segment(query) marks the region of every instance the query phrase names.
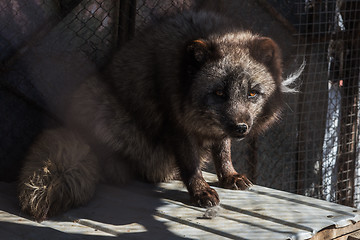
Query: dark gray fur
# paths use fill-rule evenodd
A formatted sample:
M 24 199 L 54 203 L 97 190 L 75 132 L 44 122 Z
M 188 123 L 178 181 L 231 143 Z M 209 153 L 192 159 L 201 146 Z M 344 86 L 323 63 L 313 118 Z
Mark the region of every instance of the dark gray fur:
M 218 195 L 204 180 L 201 173 L 201 165 L 210 159 L 214 161 L 221 186 L 234 189 L 245 189 L 252 184 L 247 178 L 238 174 L 232 166 L 230 148 L 232 138 L 241 139 L 248 135 L 261 133 L 278 118 L 282 97 L 281 59 L 278 47 L 271 39 L 258 36 L 248 32 L 231 29 L 229 22 L 222 17 L 210 13 L 201 12 L 189 12 L 162 20 L 154 26 L 146 29 L 115 54 L 112 62 L 102 76 L 95 76 L 89 79 L 74 93 L 66 118 L 66 127 L 46 131 L 33 146 L 26 159 L 19 182 L 19 197 L 22 210 L 41 220 L 87 202 L 93 195 L 96 183 L 102 179 L 113 182 L 121 183 L 130 177 L 138 177 L 152 182 L 167 181 L 179 175 L 186 186 L 192 199 L 199 205 L 206 207 L 217 205 L 219 201 Z

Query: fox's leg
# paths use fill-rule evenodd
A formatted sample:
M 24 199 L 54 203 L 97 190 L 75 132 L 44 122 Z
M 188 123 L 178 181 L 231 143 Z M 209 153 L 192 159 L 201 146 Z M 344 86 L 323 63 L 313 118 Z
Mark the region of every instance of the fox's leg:
M 212 153 L 215 166 L 217 174 L 221 187 L 229 189 L 236 189 L 243 190 L 247 189 L 252 186 L 251 182 L 246 176 L 238 174 L 234 168 L 232 163 L 231 156 L 231 139 L 223 139 L 225 140 L 215 143 L 212 149 Z
M 98 161 L 88 145 L 82 141 L 80 137 L 64 128 L 60 128 L 55 130 L 49 130 L 42 134 L 38 140 L 32 147 L 25 160 L 20 176 L 18 187 L 20 205 L 23 211 L 29 214 L 39 221 L 67 210 L 72 207 L 86 203 L 93 195 L 99 178 Z

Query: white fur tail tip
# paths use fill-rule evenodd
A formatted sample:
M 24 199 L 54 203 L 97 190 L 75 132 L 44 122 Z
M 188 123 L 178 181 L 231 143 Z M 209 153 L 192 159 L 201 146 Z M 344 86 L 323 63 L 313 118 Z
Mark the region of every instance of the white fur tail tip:
M 296 83 L 296 80 L 299 78 L 303 71 L 306 65 L 306 61 L 304 60 L 301 66 L 294 72 L 287 77 L 282 83 L 281 87 L 281 91 L 285 93 L 298 93 L 299 91 L 299 86 L 301 85 L 300 83 Z

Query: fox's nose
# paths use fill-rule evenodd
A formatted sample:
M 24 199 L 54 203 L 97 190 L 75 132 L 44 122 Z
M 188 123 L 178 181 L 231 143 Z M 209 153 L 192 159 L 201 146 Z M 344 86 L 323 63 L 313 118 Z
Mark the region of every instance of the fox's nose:
M 249 127 L 246 123 L 238 123 L 236 127 L 236 131 L 240 134 L 244 134 L 248 131 Z

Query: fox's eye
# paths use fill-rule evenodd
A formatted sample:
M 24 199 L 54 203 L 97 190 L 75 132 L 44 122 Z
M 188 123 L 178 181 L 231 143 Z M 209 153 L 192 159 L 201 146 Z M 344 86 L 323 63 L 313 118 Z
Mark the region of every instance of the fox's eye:
M 216 95 L 220 97 L 223 97 L 224 96 L 224 92 L 221 90 L 216 90 L 215 92 L 215 96 Z
M 254 90 L 250 90 L 248 94 L 248 98 L 251 99 L 252 99 L 258 96 L 259 92 L 258 92 Z

